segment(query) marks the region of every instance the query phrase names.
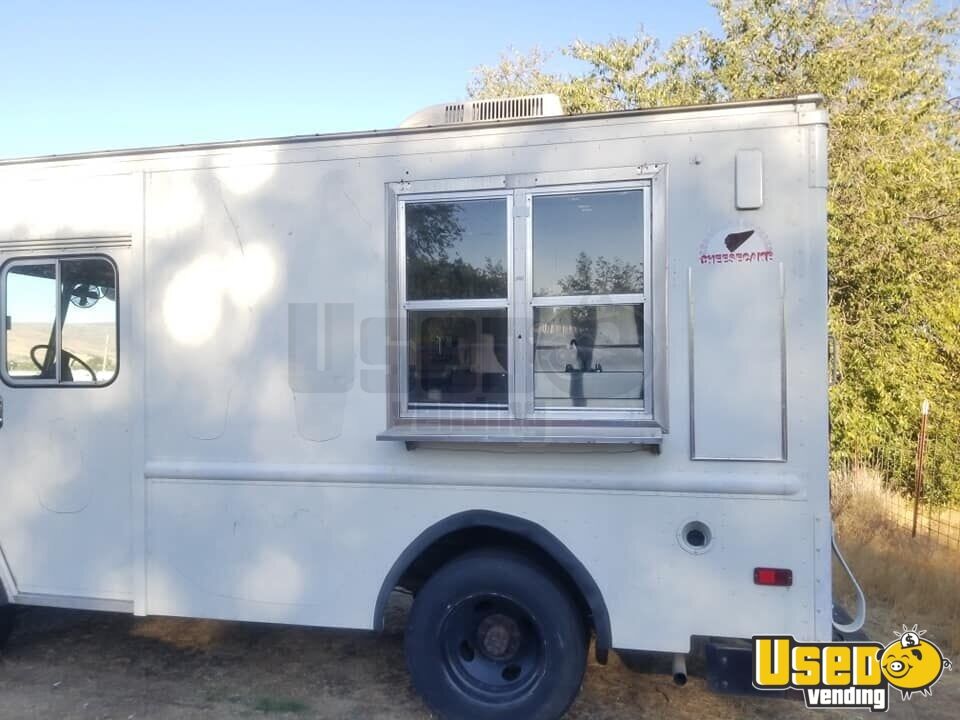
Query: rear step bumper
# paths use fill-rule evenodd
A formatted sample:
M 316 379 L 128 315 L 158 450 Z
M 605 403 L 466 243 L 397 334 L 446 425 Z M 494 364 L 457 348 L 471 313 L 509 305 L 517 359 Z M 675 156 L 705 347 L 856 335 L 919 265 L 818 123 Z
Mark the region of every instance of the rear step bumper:
M 705 646 L 706 674 L 707 688 L 716 693 L 742 695 L 760 695 L 773 698 L 780 697 L 792 697 L 796 691 L 780 691 L 758 690 L 752 686 L 753 668 L 752 642 L 747 640 L 731 639 L 715 639 L 707 642 Z M 863 630 L 847 634 L 834 630 L 834 641 L 866 641 L 870 639 Z M 851 615 L 841 606 L 834 604 L 833 615 L 834 622 L 843 625 L 852 623 Z
M 753 668 L 752 642 L 745 640 L 727 639 L 708 641 L 705 646 L 706 676 L 706 683 L 709 690 L 721 694 L 747 695 L 758 694 L 770 697 L 785 697 L 784 691 L 760 691 L 752 686 Z

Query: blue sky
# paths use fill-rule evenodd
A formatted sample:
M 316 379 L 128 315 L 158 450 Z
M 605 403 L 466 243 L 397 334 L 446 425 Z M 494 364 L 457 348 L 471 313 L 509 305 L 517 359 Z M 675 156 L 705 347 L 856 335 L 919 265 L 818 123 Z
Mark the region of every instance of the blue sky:
M 392 127 L 421 106 L 464 97 L 473 67 L 495 63 L 503 49 L 558 48 L 578 37 L 589 41 L 630 34 L 641 25 L 666 42 L 702 27 L 715 28 L 715 13 L 706 0 L 552 0 L 534 3 L 521 0 L 366 2 L 207 0 L 127 1 L 0 0 L 0 158 L 114 148 Z

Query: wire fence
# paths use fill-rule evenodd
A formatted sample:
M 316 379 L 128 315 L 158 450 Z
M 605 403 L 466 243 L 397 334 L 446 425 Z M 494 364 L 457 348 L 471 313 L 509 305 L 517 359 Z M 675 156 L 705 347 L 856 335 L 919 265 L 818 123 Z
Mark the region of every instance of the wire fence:
M 845 502 L 867 502 L 873 505 L 878 515 L 903 532 L 906 538 L 915 538 L 960 551 L 960 504 L 957 500 L 955 477 L 960 466 L 960 449 L 955 438 L 938 437 L 935 433 L 927 436 L 923 425 L 913 447 L 901 443 L 900 448 L 892 445 L 857 458 L 833 462 L 831 481 L 835 512 L 842 511 Z
M 916 515 L 916 537 L 936 542 L 938 545 L 960 550 L 960 510 L 950 506 L 932 505 L 921 499 Z M 910 537 L 914 532 L 914 499 L 910 497 L 890 492 L 880 493 L 881 505 L 880 510 Z

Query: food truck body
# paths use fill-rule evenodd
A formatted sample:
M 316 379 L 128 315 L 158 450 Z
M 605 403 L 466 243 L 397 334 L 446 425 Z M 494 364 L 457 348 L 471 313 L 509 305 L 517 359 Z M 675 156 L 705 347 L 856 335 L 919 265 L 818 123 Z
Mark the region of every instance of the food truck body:
M 819 97 L 573 116 L 556 115 L 551 96 L 473 102 L 426 110 L 401 129 L 5 161 L 0 166 L 0 305 L 3 314 L 0 448 L 0 580 L 7 603 L 344 628 L 380 629 L 394 588 L 414 593 L 406 650 L 416 686 L 450 717 L 463 710 L 431 686 L 444 671 L 470 703 L 491 693 L 516 710 L 556 675 L 555 643 L 566 646 L 561 686 L 578 685 L 586 648 L 567 635 L 592 633 L 601 660 L 612 649 L 688 653 L 693 637 L 747 638 L 763 632 L 825 642 L 832 635 L 831 524 L 828 501 L 826 115 Z M 549 718 L 564 708 L 534 697 Z

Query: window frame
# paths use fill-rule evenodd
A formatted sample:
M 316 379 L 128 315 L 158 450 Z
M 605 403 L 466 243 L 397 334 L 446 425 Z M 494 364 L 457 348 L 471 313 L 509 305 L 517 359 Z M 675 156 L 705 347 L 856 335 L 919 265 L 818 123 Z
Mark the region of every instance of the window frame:
M 515 328 L 511 309 L 513 304 L 514 230 L 511 220 L 513 216 L 513 193 L 505 191 L 477 190 L 467 191 L 412 193 L 398 197 L 395 210 L 397 219 L 397 280 L 398 284 L 397 315 L 398 320 L 397 335 L 400 355 L 398 367 L 400 418 L 425 418 L 455 420 L 466 418 L 471 410 L 480 419 L 511 419 L 515 401 L 514 382 L 515 370 L 512 338 Z M 484 199 L 505 199 L 505 223 L 507 287 L 506 298 L 407 300 L 406 231 L 406 206 L 410 204 L 466 201 Z M 454 403 L 439 403 L 435 406 L 411 408 L 409 397 L 409 372 L 407 368 L 408 348 L 408 312 L 413 311 L 435 311 L 484 310 L 505 310 L 507 317 L 507 351 L 508 401 L 506 405 L 493 405 Z
M 119 376 L 121 368 L 120 315 L 120 305 L 121 301 L 119 269 L 115 260 L 109 255 L 102 253 L 78 253 L 57 255 L 19 256 L 8 259 L 0 265 L 0 317 L 4 317 L 4 327 L 0 335 L 0 380 L 9 387 L 14 389 L 29 388 L 104 388 L 113 384 Z M 13 267 L 46 264 L 55 264 L 55 337 L 58 353 L 62 352 L 62 316 L 60 298 L 61 274 L 61 262 L 76 260 L 105 260 L 112 267 L 115 283 L 115 301 L 114 324 L 116 353 L 115 364 L 116 368 L 112 377 L 107 382 L 87 382 L 65 381 L 61 379 L 61 363 L 57 362 L 57 377 L 52 379 L 29 378 L 24 381 L 17 380 L 9 374 L 7 364 L 7 332 L 6 328 L 7 306 L 7 276 Z
M 651 404 L 653 393 L 653 353 L 648 351 L 652 346 L 652 307 L 648 304 L 652 242 L 651 183 L 645 180 L 640 181 L 567 184 L 521 190 L 526 207 L 525 258 L 526 300 L 524 304 L 527 360 L 525 370 L 527 386 L 526 409 L 523 419 L 544 420 L 608 420 L 629 421 L 653 419 Z M 643 266 L 643 292 L 572 296 L 535 296 L 532 279 L 534 275 L 533 254 L 533 198 L 537 197 L 625 191 L 638 191 L 642 192 L 643 244 L 642 248 Z M 535 309 L 542 307 L 586 306 L 642 305 L 644 330 L 643 363 L 643 406 L 638 408 L 605 408 L 573 407 L 537 408 L 535 394 L 535 340 L 534 327 Z
M 659 446 L 661 436 L 669 431 L 667 357 L 667 299 L 666 212 L 667 164 L 645 163 L 627 166 L 423 180 L 406 180 L 385 183 L 387 253 L 386 272 L 387 304 L 387 429 L 377 437 L 384 440 L 463 442 L 635 443 Z M 644 326 L 644 395 L 642 408 L 552 408 L 534 410 L 532 197 L 547 194 L 626 190 L 643 190 L 643 293 L 596 296 L 552 296 L 536 299 L 538 305 L 573 305 L 585 299 L 587 304 L 635 304 L 642 299 Z M 508 259 L 509 408 L 503 411 L 485 410 L 474 412 L 455 406 L 440 413 L 408 408 L 406 391 L 407 355 L 406 315 L 403 308 L 406 277 L 403 202 L 413 200 L 481 197 L 494 195 L 513 199 L 507 218 L 511 248 Z

